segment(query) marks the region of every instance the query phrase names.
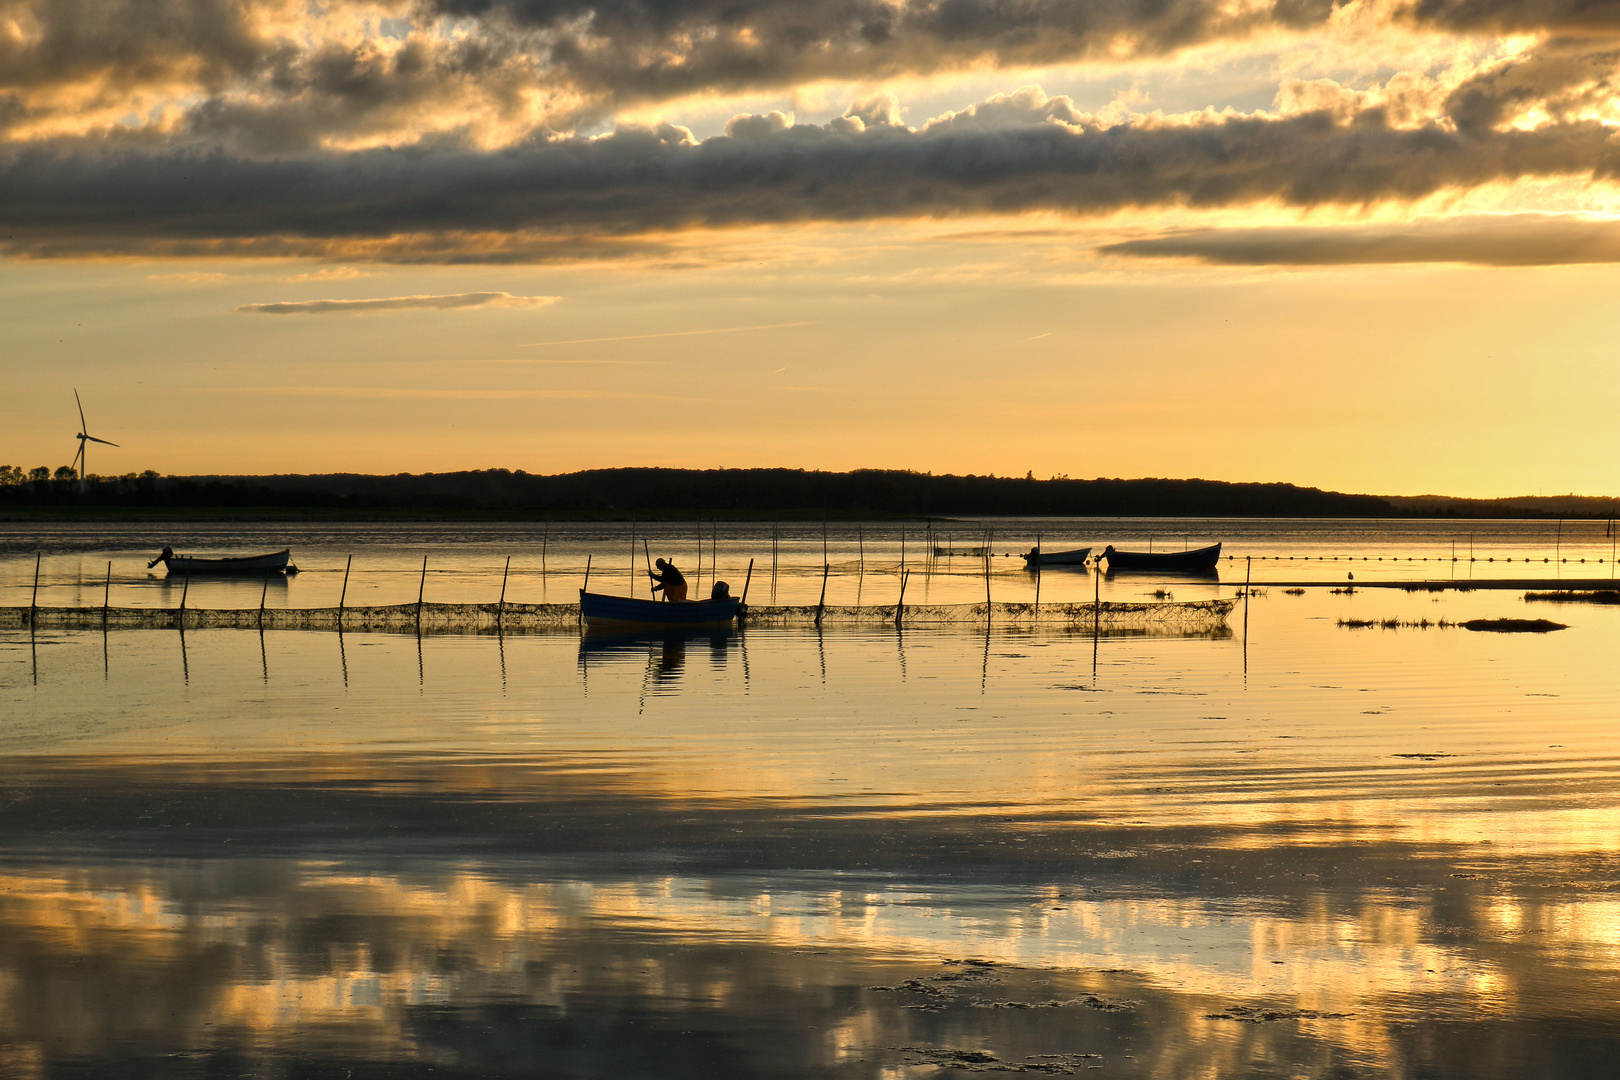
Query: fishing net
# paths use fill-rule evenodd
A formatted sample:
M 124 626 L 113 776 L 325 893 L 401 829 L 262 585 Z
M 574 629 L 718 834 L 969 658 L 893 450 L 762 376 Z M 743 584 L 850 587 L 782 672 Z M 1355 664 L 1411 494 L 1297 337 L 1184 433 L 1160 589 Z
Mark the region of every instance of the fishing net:
M 100 608 L 22 607 L 0 608 L 0 628 L 21 628 L 32 627 L 56 629 L 155 629 L 230 628 L 275 630 L 485 632 L 497 630 L 564 629 L 578 624 L 580 616 L 578 604 L 477 604 L 409 603 L 378 607 L 314 608 Z M 905 626 L 1034 625 L 1110 628 L 1161 626 L 1197 629 L 1223 626 L 1236 603 L 1234 599 L 1185 602 L 1047 604 L 995 603 L 991 604 L 851 606 L 748 606 L 746 625 L 764 627 L 901 625 Z

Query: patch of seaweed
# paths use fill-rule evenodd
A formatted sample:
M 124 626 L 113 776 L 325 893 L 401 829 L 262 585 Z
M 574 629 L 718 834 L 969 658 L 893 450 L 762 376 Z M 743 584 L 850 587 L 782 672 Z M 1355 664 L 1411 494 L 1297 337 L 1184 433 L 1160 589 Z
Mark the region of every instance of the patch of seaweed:
M 1218 1020 L 1229 1020 L 1251 1024 L 1305 1019 L 1316 1020 L 1320 1019 L 1339 1020 L 1353 1019 L 1353 1015 L 1344 1013 L 1325 1013 L 1314 1010 L 1294 1009 L 1284 1010 L 1262 1009 L 1245 1006 L 1231 1006 L 1225 1012 L 1205 1014 L 1205 1019 Z
M 1051 1054 L 1030 1055 L 1019 1061 L 1006 1061 L 991 1051 L 936 1047 L 901 1046 L 888 1048 L 909 1056 L 911 1065 L 933 1065 L 954 1071 L 1032 1073 L 1055 1075 L 1073 1075 L 1077 1069 L 1097 1067 L 1088 1063 L 1099 1060 L 1101 1055 L 1090 1053 Z
M 1582 603 L 1605 605 L 1620 605 L 1620 590 L 1600 590 L 1591 591 L 1526 592 L 1523 597 L 1524 601 L 1541 602 Z
M 1426 618 L 1418 620 L 1402 620 L 1397 617 L 1387 619 L 1339 619 L 1336 624 L 1343 628 L 1357 629 L 1377 627 L 1387 629 L 1415 628 L 1419 629 L 1438 628 L 1451 628 L 1462 624 L 1444 620 L 1432 621 Z
M 1544 633 L 1568 628 L 1567 624 L 1563 624 L 1544 619 L 1529 619 L 1499 618 L 1469 620 L 1459 624 L 1465 629 L 1472 631 L 1507 633 Z

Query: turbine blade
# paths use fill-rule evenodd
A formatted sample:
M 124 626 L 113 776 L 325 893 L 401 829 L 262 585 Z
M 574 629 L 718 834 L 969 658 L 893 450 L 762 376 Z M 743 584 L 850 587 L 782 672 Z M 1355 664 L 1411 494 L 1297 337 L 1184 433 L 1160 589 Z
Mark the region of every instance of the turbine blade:
M 87 427 L 82 408 L 82 404 L 75 388 L 74 390 L 75 398 L 81 418 L 81 432 L 87 432 Z
M 114 443 L 94 437 L 83 435 L 80 437 L 85 440 L 92 441 L 105 445 L 117 447 L 119 444 Z

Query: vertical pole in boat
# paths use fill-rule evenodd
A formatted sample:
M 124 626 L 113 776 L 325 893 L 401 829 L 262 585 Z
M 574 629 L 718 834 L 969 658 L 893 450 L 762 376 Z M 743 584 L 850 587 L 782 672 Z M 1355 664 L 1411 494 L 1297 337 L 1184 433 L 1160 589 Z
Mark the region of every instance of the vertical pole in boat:
M 644 556 L 646 560 L 646 568 L 648 575 L 650 588 L 656 579 L 653 578 L 652 569 L 652 564 L 650 558 L 650 551 L 646 539 L 643 539 Z M 668 600 L 669 598 L 667 590 L 664 599 Z M 657 599 L 655 593 L 653 598 Z
M 829 567 L 824 562 L 824 570 L 820 596 L 818 603 L 814 622 L 817 627 L 821 626 L 825 602 L 825 596 Z
M 898 630 L 902 626 L 904 593 L 909 576 L 909 572 L 902 572 L 899 597 L 896 608 L 895 619 L 895 625 Z
M 342 587 L 340 591 L 340 599 L 337 616 L 338 622 L 338 628 L 341 633 L 346 596 L 346 591 L 347 583 L 352 565 L 352 553 L 347 558 Z
M 423 599 L 425 591 L 425 575 L 428 558 L 425 554 L 419 584 L 419 596 L 416 608 L 416 624 L 419 633 L 421 620 L 423 603 Z
M 501 632 L 504 613 L 504 598 L 506 590 L 510 564 L 510 554 L 506 560 L 503 576 L 500 599 L 498 603 L 497 620 L 497 627 L 498 633 Z
M 262 635 L 265 605 L 266 601 L 268 586 L 268 582 L 270 578 L 269 572 L 266 572 L 261 591 L 261 601 L 258 613 L 258 628 Z
M 103 616 L 102 620 L 104 631 L 108 622 L 110 602 L 110 573 L 112 564 L 109 560 L 107 567 L 104 589 L 104 595 Z
M 36 566 L 29 610 L 29 623 L 31 628 L 34 624 L 35 620 L 35 613 L 37 602 L 37 594 L 40 571 L 40 565 L 42 554 L 41 552 L 36 552 Z
M 701 519 L 696 523 L 697 535 L 697 558 L 695 574 L 693 584 L 694 589 L 700 591 L 701 586 L 703 542 Z
M 582 592 L 588 590 L 589 577 L 591 568 L 591 555 L 588 554 L 584 577 L 584 581 L 581 588 Z

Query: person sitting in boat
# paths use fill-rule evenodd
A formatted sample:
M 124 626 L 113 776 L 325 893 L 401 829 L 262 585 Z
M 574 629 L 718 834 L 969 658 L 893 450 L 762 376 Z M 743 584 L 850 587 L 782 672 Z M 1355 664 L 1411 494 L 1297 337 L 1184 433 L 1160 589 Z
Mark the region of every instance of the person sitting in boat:
M 711 591 L 711 600 L 730 600 L 729 586 L 727 582 L 721 580 L 714 582 Z
M 683 602 L 687 600 L 688 587 L 685 578 L 672 562 L 659 557 L 655 562 L 657 572 L 650 572 L 650 576 L 655 583 L 652 588 L 653 593 L 663 591 L 665 599 L 672 602 Z
M 165 546 L 159 556 L 147 564 L 147 568 L 150 569 L 154 567 L 160 562 L 165 562 L 174 555 L 171 547 Z

